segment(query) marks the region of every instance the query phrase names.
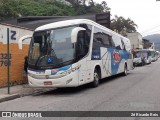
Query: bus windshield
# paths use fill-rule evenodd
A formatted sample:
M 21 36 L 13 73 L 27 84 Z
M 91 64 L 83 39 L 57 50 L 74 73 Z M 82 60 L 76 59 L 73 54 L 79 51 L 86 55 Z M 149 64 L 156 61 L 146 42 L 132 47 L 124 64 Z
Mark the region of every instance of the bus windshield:
M 141 56 L 141 52 L 139 51 L 135 53 L 135 58 L 140 58 Z
M 155 51 L 151 51 L 151 57 L 154 58 L 155 56 Z
M 142 57 L 148 58 L 149 55 L 147 51 L 142 51 Z
M 33 36 L 30 46 L 29 54 L 29 58 L 28 63 L 33 66 L 39 67 L 52 66 L 52 68 L 56 68 L 57 67 L 61 64 L 70 62 L 74 60 L 75 54 L 75 50 L 71 41 L 71 34 L 72 30 L 77 26 L 71 26 L 73 27 L 68 27 L 56 29 L 49 30 L 37 32 L 34 33 Z

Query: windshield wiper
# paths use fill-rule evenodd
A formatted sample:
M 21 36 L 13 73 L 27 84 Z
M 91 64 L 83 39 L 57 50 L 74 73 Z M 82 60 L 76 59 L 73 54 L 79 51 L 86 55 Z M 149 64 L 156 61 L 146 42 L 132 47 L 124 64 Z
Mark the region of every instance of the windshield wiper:
M 66 63 L 74 61 L 76 59 L 71 59 L 73 60 L 69 60 L 64 62 L 59 63 L 58 66 L 60 65 L 64 65 Z
M 39 56 L 36 62 L 35 66 L 37 66 L 37 65 L 40 59 L 41 61 L 42 57 L 45 57 L 47 55 L 42 55 L 44 56 Z

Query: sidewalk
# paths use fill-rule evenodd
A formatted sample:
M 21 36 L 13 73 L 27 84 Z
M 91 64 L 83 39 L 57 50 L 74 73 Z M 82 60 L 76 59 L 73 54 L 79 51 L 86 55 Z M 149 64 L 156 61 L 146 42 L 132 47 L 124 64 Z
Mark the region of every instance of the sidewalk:
M 55 89 L 53 88 L 33 88 L 31 87 L 27 84 L 22 84 L 24 85 L 20 85 L 12 86 L 10 88 L 10 94 L 8 94 L 8 87 L 0 88 L 0 103 L 3 102 L 11 100 L 22 97 L 29 95 L 31 95 L 45 92 L 51 90 Z

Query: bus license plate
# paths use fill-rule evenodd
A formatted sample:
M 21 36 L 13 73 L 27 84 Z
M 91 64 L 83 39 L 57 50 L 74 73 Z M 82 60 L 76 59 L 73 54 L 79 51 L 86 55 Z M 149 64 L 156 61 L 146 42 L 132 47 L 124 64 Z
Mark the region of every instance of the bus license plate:
M 44 85 L 52 85 L 52 82 L 50 81 L 46 81 L 45 80 Z

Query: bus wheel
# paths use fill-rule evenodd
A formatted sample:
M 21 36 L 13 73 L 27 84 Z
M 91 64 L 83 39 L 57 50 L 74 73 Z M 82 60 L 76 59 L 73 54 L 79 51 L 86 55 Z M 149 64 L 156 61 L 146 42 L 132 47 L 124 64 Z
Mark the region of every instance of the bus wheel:
M 99 83 L 100 77 L 98 72 L 95 68 L 94 75 L 94 80 L 91 84 L 91 86 L 95 88 L 96 87 L 100 84 Z
M 124 67 L 124 72 L 122 74 L 123 76 L 127 76 L 127 64 L 125 64 Z

